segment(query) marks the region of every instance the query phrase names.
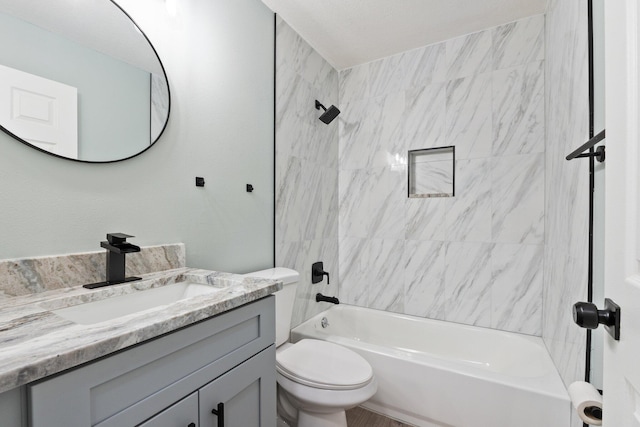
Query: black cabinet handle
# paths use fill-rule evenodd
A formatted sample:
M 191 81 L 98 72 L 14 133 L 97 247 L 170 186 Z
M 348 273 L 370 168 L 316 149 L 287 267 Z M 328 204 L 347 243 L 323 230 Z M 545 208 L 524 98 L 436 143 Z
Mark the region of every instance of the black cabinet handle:
M 217 427 L 224 427 L 224 403 L 220 402 L 217 406 L 217 409 L 213 409 L 212 408 L 211 413 L 217 416 Z
M 196 427 L 196 424 L 192 422 L 193 423 L 191 423 L 186 427 Z

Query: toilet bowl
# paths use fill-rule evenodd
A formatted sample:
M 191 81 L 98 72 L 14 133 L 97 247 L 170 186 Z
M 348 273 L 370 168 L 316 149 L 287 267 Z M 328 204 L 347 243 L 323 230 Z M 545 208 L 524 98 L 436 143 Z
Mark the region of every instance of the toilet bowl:
M 305 339 L 293 344 L 288 342 L 293 305 L 299 274 L 293 270 L 280 267 L 247 274 L 247 276 L 283 280 L 283 289 L 275 293 L 276 299 L 276 365 L 278 389 L 278 415 L 292 427 L 347 427 L 345 410 L 357 406 L 372 397 L 377 390 L 377 384 L 371 367 L 365 359 L 351 350 L 334 343 L 317 340 Z

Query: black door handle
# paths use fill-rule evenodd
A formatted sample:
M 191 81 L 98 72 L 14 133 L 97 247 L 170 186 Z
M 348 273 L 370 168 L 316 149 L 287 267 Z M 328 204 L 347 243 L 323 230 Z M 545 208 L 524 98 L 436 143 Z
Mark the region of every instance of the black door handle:
M 596 329 L 600 324 L 604 325 L 607 331 L 615 340 L 619 340 L 620 336 L 620 307 L 611 300 L 607 298 L 605 301 L 605 309 L 599 311 L 594 303 L 578 302 L 573 305 L 573 320 L 578 326 L 589 329 Z
M 217 416 L 217 427 L 224 427 L 224 404 L 225 403 L 221 402 L 217 404 L 217 409 L 213 409 L 212 408 L 211 413 Z

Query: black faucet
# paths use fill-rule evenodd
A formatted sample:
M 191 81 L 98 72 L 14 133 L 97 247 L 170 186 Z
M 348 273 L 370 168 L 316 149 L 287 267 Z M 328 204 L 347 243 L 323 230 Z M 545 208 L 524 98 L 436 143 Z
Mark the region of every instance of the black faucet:
M 327 284 L 330 284 L 329 277 L 329 273 L 324 271 L 323 266 L 323 262 L 317 262 L 313 264 L 312 265 L 312 284 L 318 283 L 323 281 L 323 278 L 326 274 L 327 278 Z
M 106 281 L 92 284 L 84 285 L 85 288 L 92 289 L 109 285 L 118 284 L 142 279 L 139 277 L 125 277 L 125 256 L 127 253 L 140 252 L 140 247 L 127 242 L 126 239 L 133 236 L 121 233 L 109 233 L 107 236 L 107 241 L 102 241 L 100 245 L 107 250 L 106 259 Z

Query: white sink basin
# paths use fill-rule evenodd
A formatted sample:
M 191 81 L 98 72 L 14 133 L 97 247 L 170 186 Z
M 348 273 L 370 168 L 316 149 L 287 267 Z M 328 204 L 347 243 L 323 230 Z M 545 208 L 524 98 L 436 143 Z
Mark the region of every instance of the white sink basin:
M 114 319 L 124 316 L 196 296 L 219 292 L 222 290 L 209 285 L 187 282 L 180 282 L 159 287 L 118 296 L 106 298 L 102 300 L 85 303 L 51 311 L 66 319 L 79 324 L 92 324 Z

